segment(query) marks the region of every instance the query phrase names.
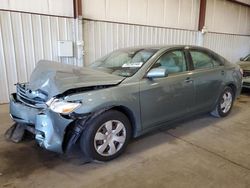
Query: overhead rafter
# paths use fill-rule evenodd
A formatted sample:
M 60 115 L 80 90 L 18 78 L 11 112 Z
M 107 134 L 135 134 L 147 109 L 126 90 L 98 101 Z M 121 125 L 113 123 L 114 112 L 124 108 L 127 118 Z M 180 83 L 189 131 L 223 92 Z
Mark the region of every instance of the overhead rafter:
M 82 0 L 73 0 L 74 14 L 74 18 L 77 18 L 82 16 Z
M 231 0 L 227 0 L 233 3 L 235 3 L 243 6 L 250 7 L 250 4 L 242 2 L 243 1 Z
M 200 8 L 199 17 L 198 30 L 201 31 L 202 31 L 203 28 L 205 24 L 206 7 L 206 0 L 200 0 Z

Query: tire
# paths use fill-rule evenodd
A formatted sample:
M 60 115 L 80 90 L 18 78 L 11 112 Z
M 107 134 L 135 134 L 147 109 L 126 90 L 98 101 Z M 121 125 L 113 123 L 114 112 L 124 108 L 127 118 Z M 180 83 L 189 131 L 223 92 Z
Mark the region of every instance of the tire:
M 130 139 L 131 135 L 131 125 L 129 119 L 122 113 L 118 111 L 113 110 L 109 110 L 98 116 L 86 124 L 86 128 L 81 136 L 80 141 L 80 145 L 81 149 L 86 157 L 96 160 L 101 161 L 108 161 L 113 159 L 117 157 L 123 153 Z
M 234 100 L 234 93 L 232 89 L 232 88 L 227 86 L 222 93 L 217 103 L 215 108 L 210 114 L 215 117 L 226 117 L 230 112 L 232 108 Z

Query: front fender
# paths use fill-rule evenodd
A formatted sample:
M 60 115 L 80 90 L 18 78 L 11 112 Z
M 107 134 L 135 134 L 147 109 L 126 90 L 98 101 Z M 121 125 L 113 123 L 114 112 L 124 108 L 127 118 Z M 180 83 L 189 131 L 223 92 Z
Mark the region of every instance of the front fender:
M 65 100 L 69 101 L 73 101 L 77 100 L 82 102 L 82 103 L 81 107 L 80 107 L 73 112 L 76 114 L 92 114 L 106 108 L 117 107 L 122 106 L 130 110 L 133 115 L 135 119 L 134 121 L 136 129 L 135 133 L 139 133 L 142 129 L 141 125 L 140 106 L 139 84 L 137 83 L 133 83 L 131 84 L 121 84 L 115 87 L 107 88 L 104 89 L 94 90 L 82 93 L 77 93 L 66 97 Z

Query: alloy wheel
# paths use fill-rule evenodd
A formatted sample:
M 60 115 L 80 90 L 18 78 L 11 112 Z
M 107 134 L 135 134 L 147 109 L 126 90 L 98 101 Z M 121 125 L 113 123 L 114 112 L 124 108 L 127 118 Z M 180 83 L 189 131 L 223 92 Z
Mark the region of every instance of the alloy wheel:
M 232 105 L 233 99 L 232 93 L 228 91 L 226 91 L 223 95 L 221 102 L 220 107 L 223 113 L 227 113 L 230 109 Z

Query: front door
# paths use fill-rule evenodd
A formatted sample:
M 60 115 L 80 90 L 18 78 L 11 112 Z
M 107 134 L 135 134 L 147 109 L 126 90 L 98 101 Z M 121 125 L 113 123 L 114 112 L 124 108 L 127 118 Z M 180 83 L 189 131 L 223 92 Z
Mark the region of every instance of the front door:
M 190 107 L 194 104 L 194 86 L 191 73 L 189 72 L 184 53 L 182 50 L 175 50 L 173 51 L 167 52 L 160 57 L 155 63 L 152 68 L 163 66 L 168 70 L 168 76 L 163 78 L 157 78 L 151 79 L 145 78 L 141 80 L 140 85 L 140 94 L 141 116 L 143 129 L 151 128 L 160 124 L 167 121 L 172 120 L 176 118 L 181 117 L 189 112 Z

